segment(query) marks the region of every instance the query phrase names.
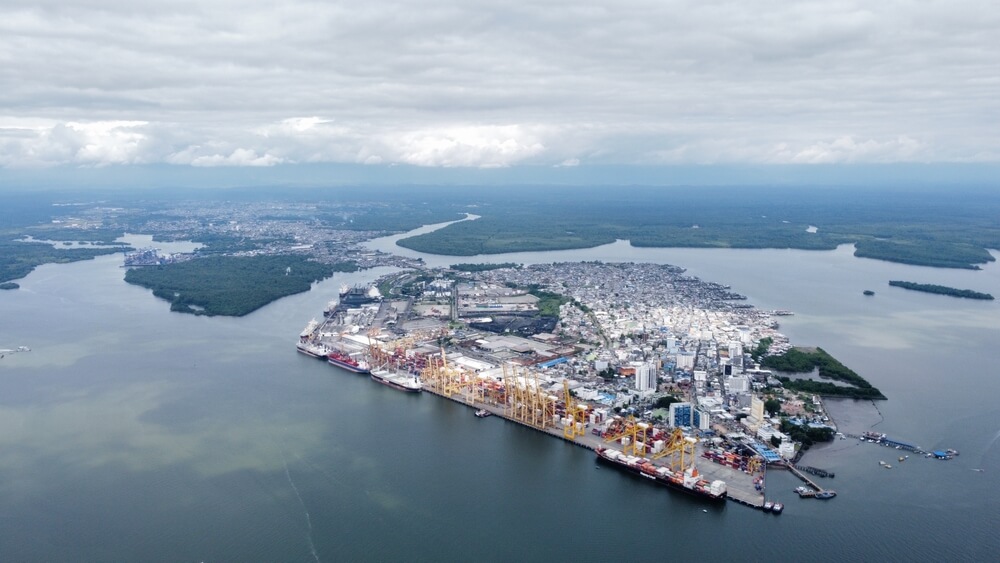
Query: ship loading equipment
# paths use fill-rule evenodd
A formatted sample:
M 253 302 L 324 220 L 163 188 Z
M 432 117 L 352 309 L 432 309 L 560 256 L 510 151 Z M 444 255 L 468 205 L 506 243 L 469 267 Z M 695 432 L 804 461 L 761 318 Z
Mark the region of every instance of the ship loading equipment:
M 648 424 L 641 422 L 631 417 L 613 419 L 602 436 L 605 442 L 610 443 L 615 442 L 620 443 L 625 454 L 640 457 L 648 457 L 653 460 L 668 458 L 667 464 L 674 472 L 682 472 L 695 464 L 697 439 L 685 436 L 678 427 L 668 432 L 657 431 Z
M 585 435 L 585 430 L 588 408 L 586 404 L 574 402 L 569 387 L 568 383 L 564 378 L 563 383 L 565 411 L 563 420 L 564 428 L 564 438 L 574 442 L 577 437 Z
M 503 368 L 504 387 L 506 391 L 506 399 L 504 411 L 504 416 L 513 420 L 538 429 L 544 430 L 554 426 L 556 414 L 556 397 L 549 394 L 543 389 L 535 372 L 526 369 L 521 376 L 515 366 L 510 368 L 505 364 Z
M 484 396 L 484 392 L 477 392 L 477 378 L 475 374 L 462 367 L 448 364 L 443 348 L 439 356 L 430 358 L 421 372 L 421 378 L 426 388 L 442 396 L 455 399 L 459 394 L 466 404 L 474 404 L 477 398 Z

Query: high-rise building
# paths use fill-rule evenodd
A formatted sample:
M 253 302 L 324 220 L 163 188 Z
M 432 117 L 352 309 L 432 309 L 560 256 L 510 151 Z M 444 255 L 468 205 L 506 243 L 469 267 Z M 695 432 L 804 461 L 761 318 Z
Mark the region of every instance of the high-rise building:
M 725 383 L 726 391 L 731 394 L 740 393 L 744 393 L 750 390 L 750 383 L 748 377 L 740 375 L 725 378 Z
M 669 408 L 668 423 L 671 427 L 691 427 L 703 430 L 710 429 L 710 417 L 708 413 L 697 408 L 692 403 L 686 402 L 672 403 Z
M 737 341 L 733 341 L 729 343 L 728 350 L 730 361 L 732 365 L 738 368 L 743 368 L 743 347 L 741 343 Z
M 652 365 L 648 363 L 636 365 L 635 382 L 636 389 L 640 391 L 652 391 L 656 389 L 656 371 Z
M 692 404 L 688 402 L 681 402 L 677 403 L 672 403 L 669 408 L 669 413 L 668 422 L 671 427 L 691 426 L 692 420 L 692 412 L 694 409 Z
M 754 395 L 751 402 L 751 411 L 750 416 L 757 421 L 762 421 L 764 418 L 764 401 L 758 396 Z
M 744 345 L 751 345 L 750 327 L 743 325 L 739 325 L 737 328 L 739 334 L 739 338 L 740 342 Z
M 677 354 L 676 362 L 677 368 L 682 370 L 689 369 L 693 369 L 695 362 L 695 352 L 681 352 Z

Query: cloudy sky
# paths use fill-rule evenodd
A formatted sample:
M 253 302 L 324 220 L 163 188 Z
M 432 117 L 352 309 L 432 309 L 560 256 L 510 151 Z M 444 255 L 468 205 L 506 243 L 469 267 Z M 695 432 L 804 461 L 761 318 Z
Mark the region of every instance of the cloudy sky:
M 1000 5 L 994 0 L 767 1 L 575 0 L 384 1 L 216 0 L 1 0 L 0 17 L 0 169 L 157 164 L 205 167 L 330 163 L 489 168 L 517 166 L 843 164 L 902 163 L 997 163 L 1000 159 Z

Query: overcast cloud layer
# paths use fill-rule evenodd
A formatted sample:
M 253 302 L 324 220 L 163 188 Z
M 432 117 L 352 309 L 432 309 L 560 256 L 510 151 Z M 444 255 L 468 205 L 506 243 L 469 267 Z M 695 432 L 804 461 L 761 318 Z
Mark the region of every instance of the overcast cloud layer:
M 197 166 L 266 166 L 282 163 L 327 162 L 493 167 L 517 165 L 959 162 L 1000 162 L 1000 5 L 994 1 L 746 1 L 588 0 L 370 1 L 4 0 L 0 6 L 0 167 L 166 163 Z

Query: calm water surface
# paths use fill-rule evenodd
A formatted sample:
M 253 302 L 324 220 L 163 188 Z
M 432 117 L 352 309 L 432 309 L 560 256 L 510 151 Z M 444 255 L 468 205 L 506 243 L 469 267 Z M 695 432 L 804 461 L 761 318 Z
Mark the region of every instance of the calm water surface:
M 665 262 L 687 267 L 691 274 L 730 285 L 760 307 L 795 310 L 781 325 L 794 343 L 820 345 L 868 378 L 891 398 L 877 406 L 845 400 L 831 407 L 847 431 L 871 427 L 927 447 L 957 447 L 963 454 L 949 463 L 915 458 L 886 471 L 876 463 L 897 453 L 846 440 L 812 451 L 806 462 L 835 470 L 838 498 L 825 503 L 794 498 L 795 480 L 776 470 L 768 474 L 769 495 L 786 503 L 786 514 L 775 518 L 731 503 L 713 508 L 595 465 L 592 454 L 493 418 L 480 421 L 466 408 L 434 397 L 403 394 L 295 353 L 293 343 L 303 325 L 336 296 L 339 285 L 371 280 L 389 269 L 337 276 L 238 320 L 174 314 L 147 290 L 123 283 L 120 254 L 72 264 L 42 266 L 22 281 L 19 291 L 0 292 L 0 348 L 32 347 L 0 359 L 0 561 L 225 561 L 660 560 L 684 555 L 709 560 L 986 560 L 1000 550 L 1000 407 L 994 356 L 1000 347 L 999 305 L 914 293 L 885 286 L 889 278 L 938 283 L 1000 294 L 1000 275 L 994 263 L 979 272 L 938 270 L 855 259 L 847 246 L 834 251 L 634 249 L 620 242 L 598 249 L 464 258 L 423 256 L 431 264 L 490 261 L 541 262 L 596 259 Z M 385 238 L 372 244 L 415 257 Z M 862 289 L 876 290 L 875 298 L 863 298 Z

